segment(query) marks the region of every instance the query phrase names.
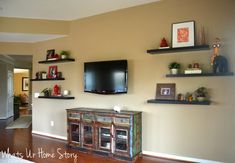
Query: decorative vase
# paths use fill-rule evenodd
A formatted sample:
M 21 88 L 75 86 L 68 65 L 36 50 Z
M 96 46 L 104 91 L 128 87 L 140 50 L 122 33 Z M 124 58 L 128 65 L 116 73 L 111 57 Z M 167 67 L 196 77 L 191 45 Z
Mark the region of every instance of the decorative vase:
M 171 69 L 170 68 L 171 74 L 175 74 L 173 75 L 178 74 L 178 69 Z
M 67 55 L 61 55 L 61 59 L 66 59 L 67 57 Z
M 197 97 L 197 99 L 200 103 L 201 102 L 205 101 L 205 97 Z

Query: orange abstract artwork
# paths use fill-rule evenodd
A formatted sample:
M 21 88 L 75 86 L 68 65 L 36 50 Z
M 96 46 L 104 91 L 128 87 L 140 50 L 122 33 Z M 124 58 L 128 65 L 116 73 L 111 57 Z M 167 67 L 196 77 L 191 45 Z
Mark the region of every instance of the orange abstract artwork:
M 182 42 L 189 42 L 189 28 L 180 28 L 178 29 L 177 30 L 177 42 L 181 43 Z

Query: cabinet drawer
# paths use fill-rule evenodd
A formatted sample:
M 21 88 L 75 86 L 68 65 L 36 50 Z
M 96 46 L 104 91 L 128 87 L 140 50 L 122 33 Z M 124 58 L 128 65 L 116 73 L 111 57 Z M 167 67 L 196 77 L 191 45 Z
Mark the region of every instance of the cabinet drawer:
M 83 121 L 89 122 L 94 121 L 94 115 L 93 114 L 85 113 L 83 115 Z
M 96 118 L 97 122 L 107 123 L 111 123 L 112 121 L 112 117 L 104 116 L 98 116 L 97 114 Z
M 116 123 L 121 124 L 128 124 L 129 126 L 130 122 L 130 118 L 125 118 L 127 117 L 123 118 L 125 117 L 118 117 L 114 118 L 114 120 L 115 125 Z
M 76 119 L 80 120 L 80 113 L 75 113 L 72 112 L 68 113 L 68 118 L 71 119 Z

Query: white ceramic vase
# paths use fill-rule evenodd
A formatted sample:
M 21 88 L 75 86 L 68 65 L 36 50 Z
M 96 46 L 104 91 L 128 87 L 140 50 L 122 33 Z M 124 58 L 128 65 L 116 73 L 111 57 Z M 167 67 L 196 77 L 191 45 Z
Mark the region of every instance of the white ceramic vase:
M 172 75 L 173 73 L 174 75 L 179 73 L 178 72 L 179 69 L 170 69 Z

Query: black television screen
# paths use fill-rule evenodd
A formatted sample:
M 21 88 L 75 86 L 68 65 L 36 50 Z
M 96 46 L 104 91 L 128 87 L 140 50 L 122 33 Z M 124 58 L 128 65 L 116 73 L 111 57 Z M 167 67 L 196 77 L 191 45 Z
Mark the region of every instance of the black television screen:
M 127 93 L 127 87 L 128 89 L 127 82 L 127 74 L 128 76 L 127 69 L 127 60 L 117 60 L 113 61 L 109 61 L 89 62 L 85 62 L 84 65 L 84 90 L 85 92 L 89 92 L 101 94 L 110 94 Z

